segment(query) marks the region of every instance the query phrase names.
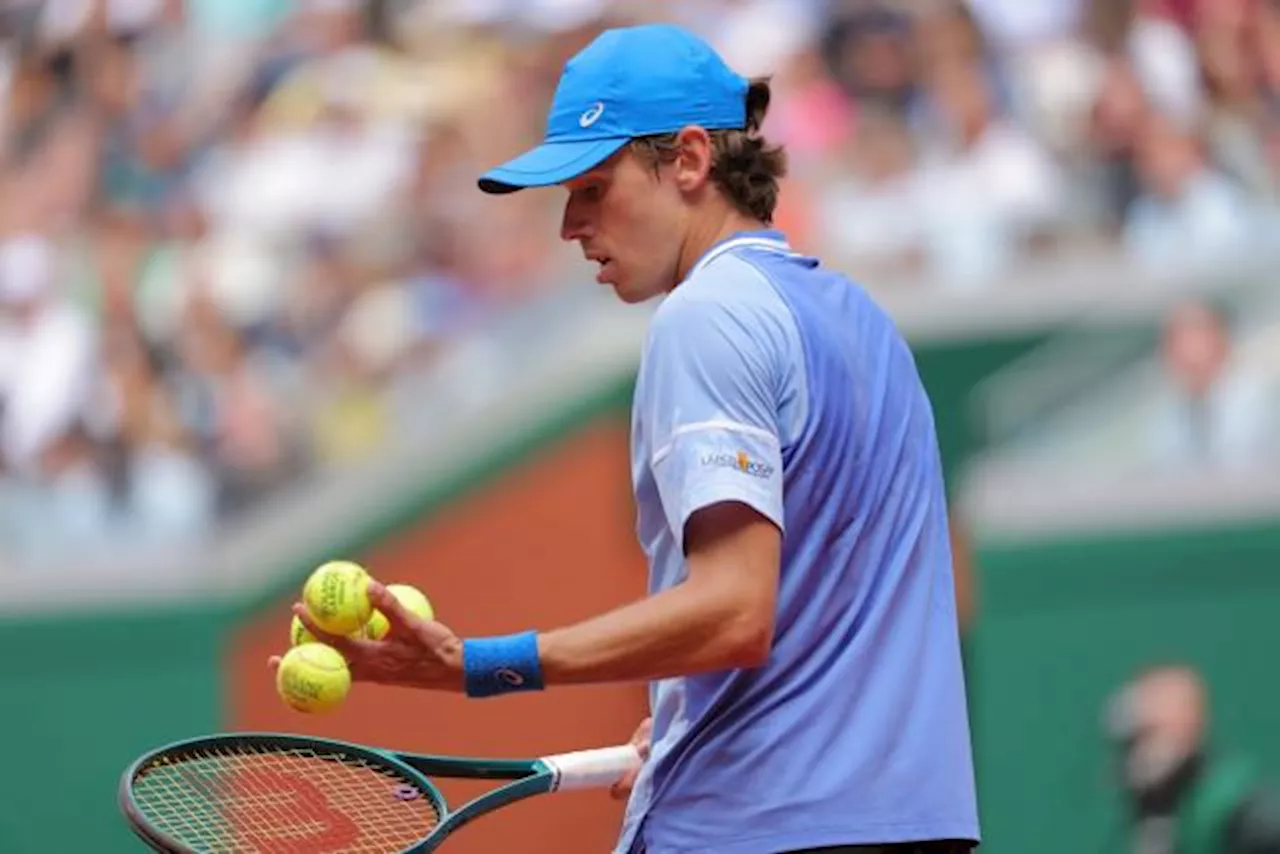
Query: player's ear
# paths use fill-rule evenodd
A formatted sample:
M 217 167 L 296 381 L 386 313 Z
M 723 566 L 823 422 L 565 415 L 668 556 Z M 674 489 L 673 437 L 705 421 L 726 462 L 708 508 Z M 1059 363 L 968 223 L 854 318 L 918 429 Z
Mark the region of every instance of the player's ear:
M 714 154 L 710 135 L 707 130 L 699 126 L 690 126 L 679 131 L 676 138 L 678 155 L 675 164 L 675 178 L 677 186 L 682 192 L 690 192 L 698 189 L 709 180 Z

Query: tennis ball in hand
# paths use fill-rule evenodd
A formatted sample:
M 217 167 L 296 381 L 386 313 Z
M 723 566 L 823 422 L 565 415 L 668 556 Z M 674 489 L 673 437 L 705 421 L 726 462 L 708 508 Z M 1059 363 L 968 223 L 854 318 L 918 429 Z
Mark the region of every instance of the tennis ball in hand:
M 298 646 L 304 643 L 318 642 L 318 640 L 307 628 L 300 617 L 295 614 L 291 619 L 289 640 L 291 646 Z M 362 628 L 348 635 L 351 638 L 361 639 L 372 637 L 369 633 L 370 629 L 377 621 L 382 620 L 384 635 L 389 626 L 385 618 L 378 611 L 374 610 L 368 623 Z
M 295 647 L 307 643 L 313 643 L 320 642 L 307 628 L 299 616 L 293 615 L 290 626 L 290 645 Z M 359 630 L 353 635 L 359 637 L 364 635 Z
M 408 611 L 426 620 L 434 619 L 433 607 L 427 597 L 415 587 L 403 584 L 392 584 L 385 587 Z M 365 627 L 364 636 L 369 639 L 378 640 L 386 636 L 391 627 L 388 619 L 379 611 L 375 609 Z
M 295 615 L 291 619 L 289 640 L 291 646 L 298 646 L 305 643 L 319 642 L 306 627 L 299 616 Z M 362 628 L 346 636 L 355 639 L 366 639 L 374 636 L 369 633 L 374 624 L 381 620 L 383 636 L 389 627 L 385 618 L 378 611 L 374 610 L 368 623 Z
M 303 601 L 310 617 L 321 630 L 337 636 L 347 636 L 363 628 L 370 618 L 373 610 L 368 595 L 369 574 L 357 564 L 345 561 L 331 561 L 317 568 L 308 579 L 303 588 Z
M 348 692 L 351 684 L 351 676 L 346 662 L 338 651 L 327 645 L 312 642 L 299 645 L 288 651 L 280 661 L 276 676 L 277 691 L 286 704 L 298 711 L 309 713 L 327 712 L 341 704 Z
M 296 647 L 306 643 L 313 643 L 317 640 L 307 629 L 300 618 L 296 614 L 292 618 L 290 626 L 290 643 L 291 647 Z

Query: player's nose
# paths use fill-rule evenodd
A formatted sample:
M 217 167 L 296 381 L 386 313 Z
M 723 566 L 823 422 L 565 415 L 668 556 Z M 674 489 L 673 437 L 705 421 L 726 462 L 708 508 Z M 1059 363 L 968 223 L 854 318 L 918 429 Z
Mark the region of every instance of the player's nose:
M 586 240 L 591 234 L 591 228 L 589 218 L 585 216 L 580 207 L 575 205 L 571 200 L 566 204 L 562 220 L 560 235 L 562 240 L 569 242 Z

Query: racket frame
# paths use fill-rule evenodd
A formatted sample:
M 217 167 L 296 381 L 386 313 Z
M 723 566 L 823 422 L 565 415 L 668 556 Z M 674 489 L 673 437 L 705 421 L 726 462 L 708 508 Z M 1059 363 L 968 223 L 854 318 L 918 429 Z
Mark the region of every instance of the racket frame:
M 201 749 L 224 748 L 238 746 L 275 746 L 287 750 L 314 750 L 319 752 L 347 753 L 393 770 L 413 783 L 431 800 L 439 815 L 439 821 L 428 835 L 408 848 L 386 854 L 426 854 L 435 850 L 449 835 L 476 818 L 522 799 L 555 791 L 559 784 L 559 769 L 542 759 L 501 759 L 410 753 L 385 750 L 335 739 L 274 732 L 230 732 L 177 741 L 151 750 L 131 763 L 122 776 L 118 793 L 119 807 L 135 834 L 159 854 L 206 854 L 179 842 L 150 824 L 146 819 L 133 794 L 133 784 L 146 768 L 167 756 L 197 753 Z M 451 809 L 440 790 L 431 780 L 431 776 L 455 779 L 507 780 L 511 782 Z

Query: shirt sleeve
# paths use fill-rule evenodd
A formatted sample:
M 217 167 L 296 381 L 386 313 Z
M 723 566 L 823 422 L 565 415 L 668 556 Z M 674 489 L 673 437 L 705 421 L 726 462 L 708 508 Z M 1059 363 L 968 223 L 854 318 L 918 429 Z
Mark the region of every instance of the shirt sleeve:
M 780 326 L 765 307 L 675 296 L 655 315 L 640 375 L 647 392 L 639 417 L 652 449 L 650 463 L 668 524 L 682 549 L 685 524 L 697 510 L 724 501 L 743 502 L 783 529 L 783 482 L 778 400 L 780 385 Z

